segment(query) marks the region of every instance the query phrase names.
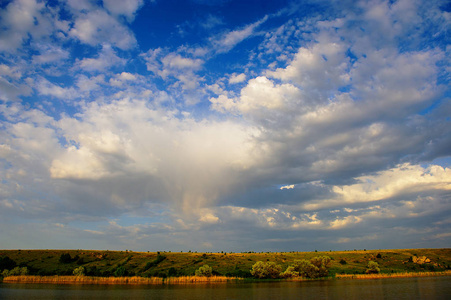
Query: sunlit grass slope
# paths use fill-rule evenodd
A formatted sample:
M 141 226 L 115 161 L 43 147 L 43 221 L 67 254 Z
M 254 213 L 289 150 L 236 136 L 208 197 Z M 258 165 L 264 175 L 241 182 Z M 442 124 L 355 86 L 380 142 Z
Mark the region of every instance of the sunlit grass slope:
M 435 272 L 449 270 L 451 266 L 451 248 L 444 249 L 411 249 L 389 250 L 362 250 L 315 252 L 247 253 L 193 253 L 157 252 L 108 251 L 86 250 L 0 250 L 0 258 L 8 257 L 21 267 L 27 267 L 30 275 L 50 276 L 55 275 L 72 275 L 75 268 L 83 266 L 87 276 L 108 277 L 112 276 L 123 277 L 171 277 L 192 276 L 197 269 L 205 264 L 213 268 L 213 275 L 233 277 L 250 277 L 250 270 L 257 261 L 271 261 L 281 265 L 284 269 L 297 259 L 310 259 L 315 256 L 326 255 L 332 258 L 332 264 L 330 270 L 330 275 L 341 274 L 364 274 L 369 261 L 377 262 L 383 274 L 414 272 Z

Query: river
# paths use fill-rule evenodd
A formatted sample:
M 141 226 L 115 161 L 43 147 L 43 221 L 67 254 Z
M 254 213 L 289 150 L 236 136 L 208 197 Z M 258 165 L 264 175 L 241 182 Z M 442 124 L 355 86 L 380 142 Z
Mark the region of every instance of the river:
M 451 299 L 451 276 L 429 277 L 407 278 L 334 280 L 294 282 L 286 282 L 282 281 L 274 282 L 225 283 L 204 285 L 200 284 L 184 285 L 62 285 L 40 284 L 18 284 L 0 283 L 0 300 L 19 299 L 35 300 L 40 299 L 152 299 L 161 300 L 194 299 L 198 300 L 207 299 L 226 299 L 230 300 L 237 299 L 349 299 L 410 299 Z

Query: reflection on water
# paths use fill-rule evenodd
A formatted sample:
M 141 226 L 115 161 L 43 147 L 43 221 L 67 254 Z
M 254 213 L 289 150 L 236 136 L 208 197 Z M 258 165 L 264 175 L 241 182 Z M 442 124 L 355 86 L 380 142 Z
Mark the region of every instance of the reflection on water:
M 146 286 L 108 285 L 58 285 L 36 284 L 0 284 L 0 299 L 4 300 L 11 299 L 28 299 L 32 300 L 41 299 L 155 299 L 159 300 L 194 299 L 336 299 L 444 299 L 450 299 L 451 291 L 451 277 L 425 277 L 421 278 L 402 278 L 363 280 L 336 280 L 297 282 L 266 282 L 199 285 Z

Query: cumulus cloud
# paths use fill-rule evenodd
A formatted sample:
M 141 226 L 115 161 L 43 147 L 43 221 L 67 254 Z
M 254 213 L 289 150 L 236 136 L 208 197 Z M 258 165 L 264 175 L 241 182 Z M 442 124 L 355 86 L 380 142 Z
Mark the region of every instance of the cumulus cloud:
M 117 56 L 111 45 L 107 44 L 103 44 L 102 49 L 99 53 L 97 58 L 84 58 L 76 63 L 82 69 L 89 72 L 93 72 L 104 71 L 114 66 L 118 66 L 126 64 L 126 60 Z
M 38 19 L 41 13 L 40 12 L 44 7 L 44 3 L 39 3 L 33 0 L 17 0 L 8 4 L 4 9 L 0 10 L 0 17 L 2 28 L 7 28 L 7 30 L 3 32 L 0 38 L 1 41 L 0 46 L 0 50 L 5 51 L 13 51 L 22 46 L 22 43 L 28 40 L 28 34 L 38 31 L 37 27 L 43 25 L 36 25 L 35 18 Z
M 237 184 L 232 174 L 239 173 L 251 167 L 258 158 L 250 152 L 253 146 L 249 139 L 252 131 L 239 125 L 228 122 L 196 122 L 190 119 L 180 120 L 148 107 L 143 102 L 122 100 L 106 106 L 90 105 L 83 115 L 79 115 L 80 121 L 72 118 L 63 118 L 60 123 L 66 139 L 72 141 L 73 145 L 64 150 L 51 164 L 50 173 L 53 178 L 93 179 L 122 177 L 137 173 L 142 178 L 163 185 L 166 195 L 166 200 L 173 201 L 186 212 L 191 212 L 210 203 L 214 203 L 219 195 L 225 193 L 230 185 Z
M 75 98 L 77 95 L 76 90 L 72 87 L 62 87 L 58 85 L 51 82 L 44 78 L 40 78 L 38 82 L 36 84 L 36 88 L 39 94 L 47 96 L 52 96 L 59 99 L 68 100 Z
M 232 74 L 232 75 L 229 79 L 229 83 L 232 84 L 240 83 L 246 80 L 246 74 L 242 73 L 240 74 Z
M 44 45 L 40 45 L 37 47 L 41 50 L 39 55 L 33 55 L 32 60 L 34 64 L 48 64 L 57 62 L 69 58 L 69 52 L 66 50 L 55 46 L 50 44 L 46 44 Z
M 130 22 L 134 20 L 135 16 L 135 14 L 139 8 L 143 5 L 143 0 L 131 0 L 127 1 L 115 0 L 104 0 L 103 3 L 104 7 L 111 13 L 114 15 L 124 15 L 127 19 Z
M 92 46 L 107 43 L 124 50 L 130 49 L 136 45 L 136 40 L 133 34 L 129 29 L 103 10 L 98 9 L 78 14 L 73 26 L 69 32 L 70 36 L 76 38 L 82 42 Z
M 37 233 L 50 230 L 59 236 L 83 236 L 83 240 L 99 239 L 106 248 L 117 243 L 145 248 L 150 238 L 162 239 L 168 247 L 180 248 L 191 247 L 249 247 L 296 249 L 307 240 L 328 248 L 332 239 L 338 247 L 363 244 L 368 248 L 390 242 L 395 234 L 405 233 L 394 247 L 412 246 L 427 233 L 433 246 L 449 238 L 449 203 L 451 186 L 449 166 L 451 127 L 449 123 L 449 46 L 427 33 L 446 36 L 447 13 L 437 9 L 425 10 L 420 2 L 408 1 L 363 1 L 351 6 L 334 3 L 324 16 L 293 17 L 282 25 L 280 17 L 289 10 L 219 34 L 210 32 L 200 43 L 155 47 L 135 58 L 137 41 L 130 29 L 143 1 L 103 1 L 103 8 L 93 1 L 66 1 L 67 21 L 59 20 L 60 10 L 39 1 L 12 1 L 0 11 L 2 24 L 0 78 L 1 119 L 0 148 L 0 203 L 1 227 L 8 226 L 7 218 L 38 220 Z M 227 52 L 252 36 L 260 44 L 246 53 L 246 62 L 223 60 Z M 210 30 L 226 23 L 210 16 L 203 30 Z M 88 229 L 76 229 L 73 220 L 96 223 Z M 226 71 L 218 76 L 215 66 Z M 334 14 L 335 6 L 339 4 L 340 13 Z M 257 32 L 264 24 L 266 33 Z

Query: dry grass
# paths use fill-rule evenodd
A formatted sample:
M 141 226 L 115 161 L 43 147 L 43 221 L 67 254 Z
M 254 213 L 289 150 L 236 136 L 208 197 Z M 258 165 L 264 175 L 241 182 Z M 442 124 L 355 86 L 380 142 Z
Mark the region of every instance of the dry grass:
M 136 276 L 132 277 L 103 277 L 81 276 L 9 276 L 4 278 L 2 282 L 13 283 L 39 283 L 62 284 L 149 284 L 180 284 L 203 283 L 222 283 L 239 280 L 239 278 L 234 278 L 222 276 L 203 277 L 199 276 L 168 277 L 170 278 L 152 277 L 148 278 Z
M 382 274 L 384 273 L 376 274 L 336 274 L 335 278 L 340 279 L 370 279 L 387 278 L 391 278 L 414 277 L 419 277 L 442 276 L 451 276 L 451 270 L 446 270 L 448 271 L 432 272 L 408 272 L 392 273 Z

